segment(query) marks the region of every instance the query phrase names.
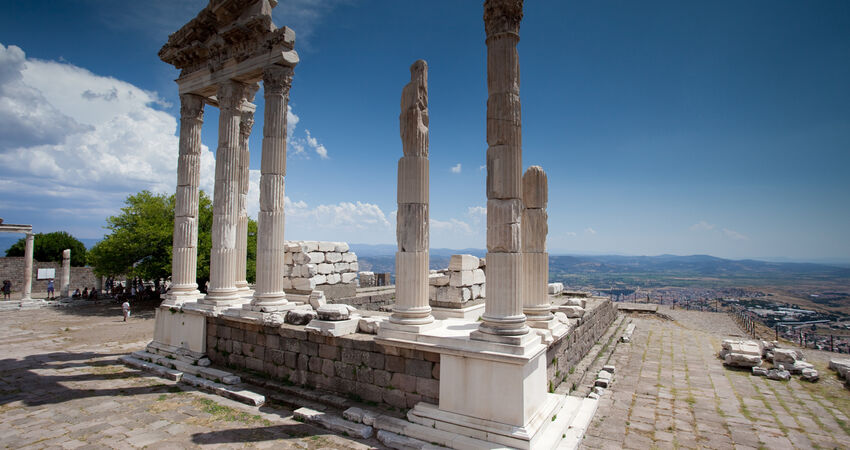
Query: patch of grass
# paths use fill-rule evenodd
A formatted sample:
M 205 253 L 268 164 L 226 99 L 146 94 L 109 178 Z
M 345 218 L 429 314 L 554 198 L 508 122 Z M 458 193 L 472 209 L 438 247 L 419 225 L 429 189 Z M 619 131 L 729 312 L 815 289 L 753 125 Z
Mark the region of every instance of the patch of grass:
M 212 415 L 214 420 L 233 422 L 239 422 L 247 424 L 262 423 L 267 426 L 271 425 L 270 421 L 264 419 L 259 415 L 252 415 L 246 412 L 237 410 L 233 408 L 219 404 L 213 400 L 206 398 L 199 398 L 193 402 L 202 411 Z
M 167 399 L 169 397 L 165 394 L 162 394 L 158 396 L 157 401 L 163 401 Z

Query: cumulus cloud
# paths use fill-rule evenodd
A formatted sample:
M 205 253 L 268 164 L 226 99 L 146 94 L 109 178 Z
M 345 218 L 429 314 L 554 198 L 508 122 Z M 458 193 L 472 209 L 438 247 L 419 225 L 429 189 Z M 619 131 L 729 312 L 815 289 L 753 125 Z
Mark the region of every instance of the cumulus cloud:
M 717 225 L 711 224 L 703 220 L 691 226 L 690 229 L 692 231 L 708 231 L 713 230 L 716 226 Z
M 322 160 L 330 159 L 327 148 L 322 144 L 311 133 L 309 129 L 304 129 L 304 137 L 294 137 L 295 127 L 293 123 L 291 131 L 288 135 L 289 146 L 288 157 L 306 159 L 310 159 L 310 155 L 314 153 Z M 293 114 L 296 124 L 300 119 Z
M 597 231 L 590 227 L 588 227 L 583 231 L 588 234 L 593 235 L 597 234 Z
M 728 229 L 723 227 L 722 231 L 723 235 L 728 238 L 734 240 L 746 240 L 749 238 L 748 237 L 744 235 L 733 230 Z
M 459 163 L 454 166 L 452 166 L 450 170 L 451 170 L 452 173 L 461 173 L 461 163 Z
M 445 221 L 434 219 L 429 220 L 431 229 L 440 232 L 453 234 L 458 233 L 470 234 L 473 232 L 471 226 L 466 222 L 453 218 Z
M 467 210 L 467 215 L 472 218 L 472 220 L 477 222 L 486 220 L 487 208 L 484 206 L 470 206 Z

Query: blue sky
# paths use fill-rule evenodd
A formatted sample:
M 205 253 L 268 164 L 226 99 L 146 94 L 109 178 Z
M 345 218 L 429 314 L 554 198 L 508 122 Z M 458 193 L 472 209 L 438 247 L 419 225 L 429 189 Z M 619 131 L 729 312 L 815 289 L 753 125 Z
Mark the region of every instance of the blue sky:
M 801 260 L 850 259 L 850 82 L 850 1 L 746 1 L 594 1 L 590 2 L 528 0 L 525 7 L 520 46 L 524 165 L 540 164 L 550 176 L 549 247 L 552 253 L 688 254 L 703 253 L 724 257 L 784 257 Z M 275 24 L 295 29 L 300 57 L 291 93 L 287 238 L 343 240 L 360 243 L 394 243 L 396 163 L 401 154 L 398 122 L 400 90 L 409 79 L 408 66 L 419 57 L 429 62 L 432 247 L 484 247 L 486 59 L 481 1 L 282 0 L 275 10 Z M 205 1 L 116 2 L 97 0 L 66 2 L 0 0 L 0 27 L 0 217 L 11 223 L 32 223 L 37 231 L 66 230 L 84 239 L 102 236 L 105 217 L 117 213 L 125 196 L 143 189 L 173 193 L 176 175 L 178 97 L 174 69 L 158 60 L 157 52 L 169 35 L 203 8 Z M 218 112 L 207 106 L 203 138 L 206 148 L 202 184 L 211 192 Z M 262 119 L 259 114 L 251 138 L 253 181 L 258 179 Z

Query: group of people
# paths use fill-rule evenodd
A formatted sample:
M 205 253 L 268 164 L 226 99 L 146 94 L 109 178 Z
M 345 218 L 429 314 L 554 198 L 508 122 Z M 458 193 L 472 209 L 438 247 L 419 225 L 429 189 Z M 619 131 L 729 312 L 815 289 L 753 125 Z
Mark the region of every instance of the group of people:
M 90 291 L 86 286 L 82 292 L 81 292 L 79 288 L 76 289 L 72 296 L 74 298 L 78 298 L 96 300 L 98 297 L 97 289 L 93 286 Z

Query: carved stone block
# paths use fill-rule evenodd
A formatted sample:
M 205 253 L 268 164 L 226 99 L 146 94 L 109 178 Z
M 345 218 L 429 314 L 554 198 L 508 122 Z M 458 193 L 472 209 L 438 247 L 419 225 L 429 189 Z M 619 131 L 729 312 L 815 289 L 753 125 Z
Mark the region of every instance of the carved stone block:
M 410 203 L 429 203 L 429 160 L 425 157 L 409 156 L 405 156 L 399 159 L 398 166 L 398 191 L 397 195 L 399 204 Z
M 498 146 L 491 146 L 487 151 L 487 195 L 488 199 L 509 199 L 513 198 L 518 199 L 522 199 L 522 182 L 521 178 L 522 170 L 522 152 L 520 148 L 513 146 L 500 145 Z
M 524 252 L 533 252 L 537 253 L 546 251 L 546 241 L 548 233 L 548 213 L 543 209 L 525 209 L 522 224 L 522 243 Z
M 528 168 L 523 176 L 523 200 L 525 208 L 539 208 L 546 209 L 548 201 L 548 182 L 546 172 L 539 166 L 532 166 Z
M 411 204 L 399 204 L 396 218 L 397 222 L 397 235 L 399 251 L 403 252 L 416 251 L 425 251 L 429 249 L 428 234 L 429 230 L 428 217 L 428 204 L 413 203 Z
M 522 201 L 518 199 L 512 199 L 510 200 L 488 200 L 487 227 L 487 244 L 489 252 L 519 252 L 522 250 L 521 243 L 521 235 Z

